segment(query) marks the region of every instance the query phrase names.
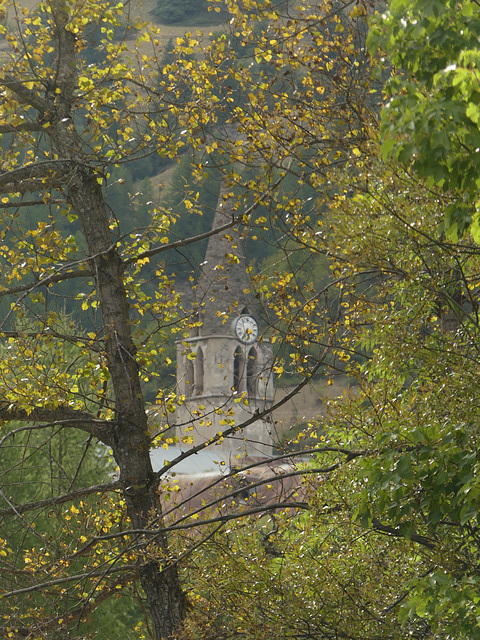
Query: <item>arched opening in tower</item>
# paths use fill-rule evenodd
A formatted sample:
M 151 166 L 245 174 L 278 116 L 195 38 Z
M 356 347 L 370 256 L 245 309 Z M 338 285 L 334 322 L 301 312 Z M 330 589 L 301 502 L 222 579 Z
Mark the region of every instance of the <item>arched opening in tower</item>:
M 233 388 L 235 392 L 240 393 L 244 393 L 247 389 L 245 371 L 245 354 L 242 348 L 238 346 L 235 351 L 234 355 Z
M 191 352 L 189 349 L 185 356 L 185 396 L 190 397 L 194 394 L 195 380 L 195 376 L 194 365 Z
M 258 352 L 253 346 L 248 353 L 247 364 L 247 393 L 249 397 L 254 397 L 257 395 L 257 391 L 258 365 Z
M 204 357 L 203 350 L 199 347 L 196 353 L 196 357 L 194 361 L 194 380 L 195 378 L 194 393 L 197 395 L 201 395 L 204 390 Z

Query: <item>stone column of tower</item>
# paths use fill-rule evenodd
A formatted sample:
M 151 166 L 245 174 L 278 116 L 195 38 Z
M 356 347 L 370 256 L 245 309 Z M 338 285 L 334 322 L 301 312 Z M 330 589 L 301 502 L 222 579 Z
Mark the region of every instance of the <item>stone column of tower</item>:
M 233 425 L 240 426 L 258 411 L 262 411 L 273 404 L 272 349 L 268 340 L 262 338 L 262 330 L 255 312 L 255 299 L 250 290 L 250 283 L 240 235 L 236 227 L 210 236 L 201 275 L 195 288 L 199 325 L 189 338 L 177 342 L 177 392 L 186 398 L 177 413 L 177 423 L 182 434 L 193 436 L 194 445 L 202 443 Z M 223 454 L 232 453 L 232 460 L 241 455 L 253 457 L 268 457 L 272 455 L 274 443 L 271 422 L 261 419 L 215 445 Z M 228 197 L 228 189 L 222 184 L 212 229 L 218 228 L 233 219 L 233 202 Z

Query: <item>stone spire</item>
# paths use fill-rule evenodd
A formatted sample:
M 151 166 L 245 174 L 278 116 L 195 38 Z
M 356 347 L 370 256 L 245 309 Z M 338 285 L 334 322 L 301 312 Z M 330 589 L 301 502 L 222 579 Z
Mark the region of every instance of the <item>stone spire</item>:
M 255 299 L 249 290 L 250 284 L 241 236 L 236 225 L 210 236 L 201 275 L 194 290 L 199 311 L 199 324 L 188 338 L 177 341 L 177 391 L 184 399 L 178 406 L 176 417 L 179 433 L 193 439 L 194 445 L 207 442 L 213 435 L 224 432 L 232 422 L 240 428 L 246 422 L 252 422 L 240 432 L 228 435 L 215 445 L 218 450 L 232 454 L 232 460 L 239 455 L 271 457 L 274 445 L 273 424 L 262 418 L 251 421 L 253 416 L 260 413 L 273 404 L 274 386 L 272 371 L 273 357 L 272 348 L 268 340 L 251 331 L 252 341 L 235 329 L 234 321 L 249 318 L 255 328 L 259 329 L 253 317 Z M 230 197 L 226 185 L 222 183 L 212 229 L 220 228 L 235 219 L 235 198 Z
M 231 319 L 239 314 L 246 308 L 252 313 L 253 296 L 249 291 L 250 287 L 246 261 L 238 228 L 235 226 L 210 237 L 202 267 L 202 272 L 196 287 L 196 300 L 200 310 L 199 320 L 203 322 L 201 334 L 206 335 L 231 333 Z M 222 181 L 219 198 L 212 228 L 216 229 L 232 221 L 235 215 L 233 198 L 228 196 L 229 190 Z

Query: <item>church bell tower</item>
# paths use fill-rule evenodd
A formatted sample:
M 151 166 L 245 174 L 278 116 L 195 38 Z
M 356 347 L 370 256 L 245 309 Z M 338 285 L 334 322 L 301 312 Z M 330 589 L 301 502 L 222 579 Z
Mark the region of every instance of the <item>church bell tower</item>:
M 224 454 L 270 457 L 273 453 L 273 422 L 259 418 L 242 430 L 243 423 L 272 405 L 274 392 L 272 367 L 273 355 L 270 342 L 262 336 L 262 327 L 255 310 L 255 298 L 251 294 L 246 262 L 238 229 L 231 227 L 210 237 L 200 277 L 195 289 L 198 312 L 197 322 L 189 337 L 177 342 L 177 393 L 185 398 L 177 412 L 177 423 L 182 435 L 192 435 L 194 445 L 203 443 L 219 432 L 223 433 L 233 425 L 240 427 L 235 433 L 222 439 L 216 446 Z M 222 184 L 212 229 L 220 228 L 233 220 L 232 200 L 228 198 L 228 189 Z

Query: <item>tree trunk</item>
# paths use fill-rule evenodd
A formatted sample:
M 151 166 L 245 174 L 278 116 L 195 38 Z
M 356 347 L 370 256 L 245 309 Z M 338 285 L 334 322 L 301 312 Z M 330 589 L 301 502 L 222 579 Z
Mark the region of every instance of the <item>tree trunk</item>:
M 114 456 L 119 468 L 128 513 L 133 529 L 146 529 L 151 521 L 162 514 L 150 459 L 150 440 L 134 345 L 131 334 L 128 302 L 123 279 L 123 265 L 110 235 L 105 205 L 100 187 L 94 173 L 80 167 L 71 181 L 67 196 L 69 202 L 79 217 L 90 255 L 95 256 L 94 261 L 97 283 L 97 293 L 102 313 L 107 360 L 115 396 L 115 422 L 111 441 Z M 183 619 L 186 611 L 186 600 L 181 588 L 176 566 L 163 571 L 158 560 L 150 556 L 145 548 L 140 547 L 138 558 L 138 573 L 146 596 L 156 638 L 171 638 Z M 160 535 L 156 542 L 158 549 L 156 556 L 168 558 L 167 540 L 165 535 Z
M 96 293 L 102 314 L 105 354 L 115 400 L 115 420 L 96 428 L 92 427 L 90 432 L 110 446 L 120 469 L 120 480 L 127 506 L 127 512 L 134 529 L 146 529 L 152 521 L 160 522 L 161 508 L 150 459 L 150 440 L 135 348 L 131 331 L 130 309 L 124 282 L 124 265 L 109 227 L 109 218 L 102 188 L 98 163 L 76 129 L 75 107 L 77 100 L 77 38 L 72 27 L 70 11 L 79 7 L 64 0 L 50 0 L 48 4 L 49 26 L 52 30 L 52 65 L 41 71 L 46 74 L 34 89 L 30 88 L 30 67 L 28 79 L 5 72 L 1 78 L 2 85 L 14 94 L 19 104 L 29 106 L 38 119 L 33 124 L 51 140 L 50 161 L 31 163 L 3 175 L 3 189 L 19 190 L 23 193 L 48 189 L 61 189 L 80 222 L 96 283 Z M 147 599 L 156 640 L 172 637 L 185 616 L 186 600 L 182 591 L 176 566 L 165 568 L 168 563 L 168 542 L 165 534 L 159 534 L 153 544 L 150 538 L 141 539 L 136 549 L 139 577 Z
M 115 420 L 108 440 L 120 470 L 120 478 L 127 506 L 127 512 L 134 529 L 146 529 L 151 521 L 161 516 L 161 508 L 150 459 L 150 444 L 145 407 L 135 355 L 136 350 L 132 339 L 129 304 L 124 284 L 124 266 L 111 233 L 102 189 L 97 180 L 99 175 L 85 153 L 71 116 L 74 100 L 76 64 L 75 35 L 65 28 L 68 17 L 68 8 L 64 0 L 55 0 L 53 4 L 55 17 L 55 63 L 58 83 L 55 92 L 46 95 L 46 113 L 54 114 L 47 129 L 58 157 L 74 166 L 66 188 L 66 197 L 79 219 L 96 276 L 96 291 L 102 314 L 106 358 L 115 397 Z M 145 545 L 140 545 L 138 551 L 138 573 L 146 596 L 156 639 L 171 638 L 183 619 L 186 611 L 186 600 L 182 591 L 176 566 L 164 570 L 158 558 L 168 560 L 168 543 L 165 535 L 159 535 L 156 540 L 157 551 L 153 555 Z

